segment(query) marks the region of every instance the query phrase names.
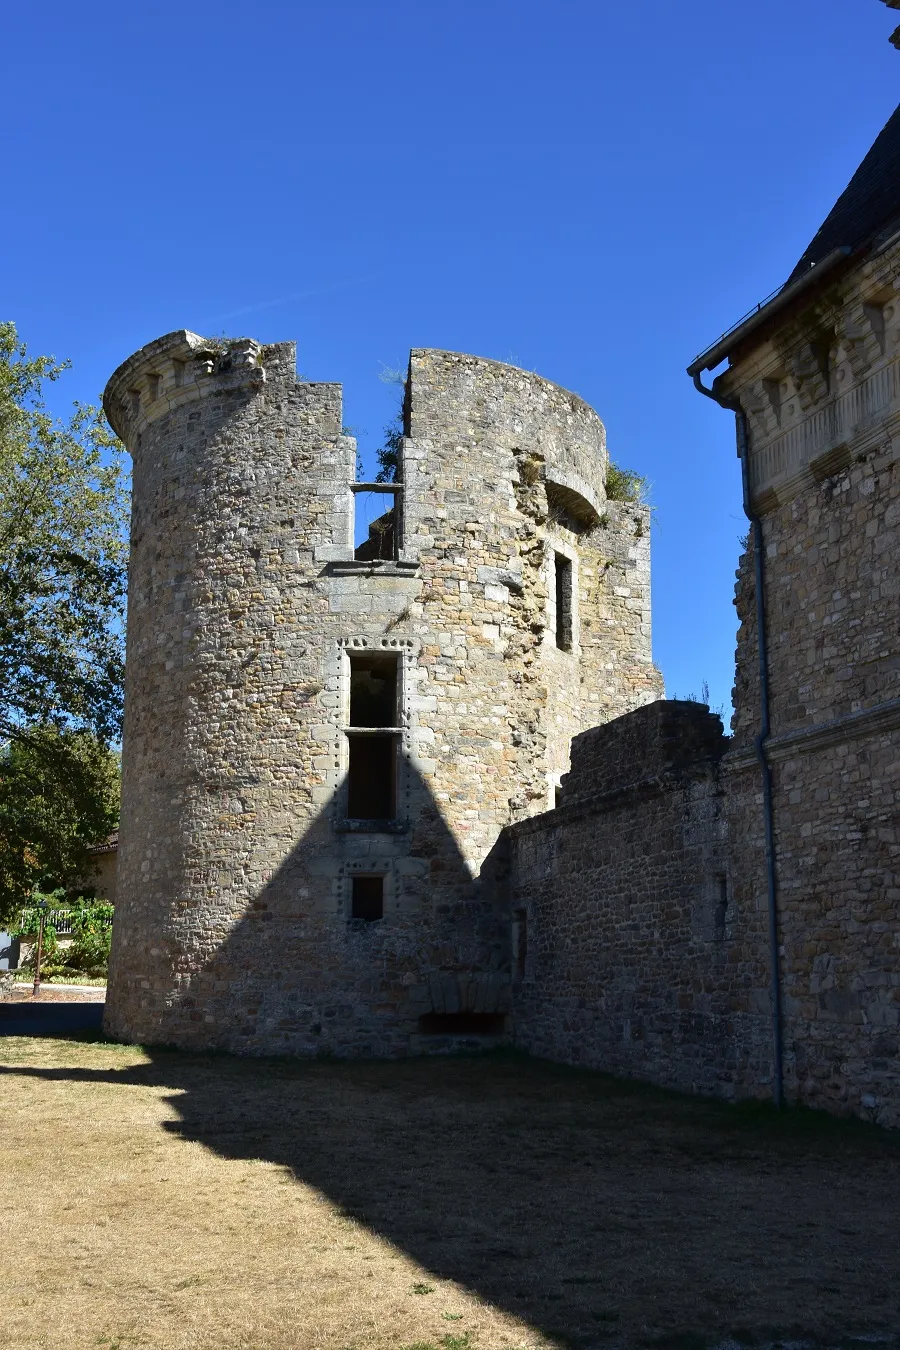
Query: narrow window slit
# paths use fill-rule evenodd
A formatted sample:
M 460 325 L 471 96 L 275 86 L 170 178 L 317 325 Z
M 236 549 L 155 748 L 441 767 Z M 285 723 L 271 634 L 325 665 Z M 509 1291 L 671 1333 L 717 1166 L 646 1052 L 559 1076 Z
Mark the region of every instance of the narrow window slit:
M 572 647 L 572 560 L 556 552 L 554 556 L 556 609 L 555 630 L 555 639 L 557 648 L 564 651 L 570 651 Z
M 723 874 L 717 874 L 717 880 L 718 896 L 713 917 L 713 925 L 714 941 L 723 942 L 726 937 L 726 928 L 728 905 L 728 894 L 727 877 Z
M 515 967 L 517 975 L 524 976 L 526 972 L 526 966 L 528 945 L 527 914 L 526 909 L 516 909 L 514 913 L 513 930 L 513 943 Z

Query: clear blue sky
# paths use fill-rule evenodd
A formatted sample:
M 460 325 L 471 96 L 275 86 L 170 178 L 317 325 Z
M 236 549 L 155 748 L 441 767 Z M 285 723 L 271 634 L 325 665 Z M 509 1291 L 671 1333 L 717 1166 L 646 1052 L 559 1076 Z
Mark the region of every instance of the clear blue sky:
M 345 421 L 360 427 L 363 452 L 371 457 L 397 393 L 378 379 L 382 365 L 404 365 L 410 345 L 464 350 L 526 366 L 578 392 L 605 418 L 613 457 L 652 480 L 655 653 L 671 694 L 697 692 L 707 679 L 713 704 L 729 703 L 734 645 L 733 576 L 743 525 L 731 419 L 695 393 L 683 370 L 689 359 L 783 280 L 900 98 L 900 57 L 886 41 L 897 16 L 875 0 L 782 0 L 615 3 L 611 0 L 394 0 L 138 5 L 51 0 L 6 11 L 1 61 L 7 190 L 0 304 L 33 349 L 71 357 L 75 364 L 55 398 L 94 398 L 115 366 L 142 343 L 175 328 L 297 341 L 302 374 L 345 384 Z

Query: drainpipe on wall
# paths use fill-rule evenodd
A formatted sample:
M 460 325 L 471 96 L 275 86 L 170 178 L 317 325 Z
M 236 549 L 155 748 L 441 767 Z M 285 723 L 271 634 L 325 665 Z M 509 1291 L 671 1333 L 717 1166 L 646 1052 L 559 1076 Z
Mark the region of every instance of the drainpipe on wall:
M 763 533 L 761 520 L 752 507 L 749 473 L 749 430 L 746 416 L 739 402 L 726 400 L 702 384 L 702 372 L 692 368 L 690 372 L 694 383 L 699 392 L 735 414 L 737 449 L 741 465 L 743 509 L 751 528 L 754 552 L 756 621 L 758 648 L 758 673 L 760 716 L 759 730 L 754 743 L 762 779 L 770 960 L 770 992 L 772 1015 L 773 1064 L 773 1100 L 778 1109 L 784 1106 L 782 1004 L 779 950 L 777 876 L 775 851 L 772 776 L 764 745 L 770 733 L 769 682 L 765 612 Z

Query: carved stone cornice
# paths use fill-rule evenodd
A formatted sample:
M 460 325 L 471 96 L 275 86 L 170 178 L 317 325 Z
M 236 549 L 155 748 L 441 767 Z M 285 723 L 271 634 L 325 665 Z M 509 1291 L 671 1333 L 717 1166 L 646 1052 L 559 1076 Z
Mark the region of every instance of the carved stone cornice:
M 900 429 L 900 359 L 895 358 L 775 437 L 752 448 L 750 470 L 754 503 L 762 509 L 770 510 L 848 466 L 853 456 L 865 453 Z

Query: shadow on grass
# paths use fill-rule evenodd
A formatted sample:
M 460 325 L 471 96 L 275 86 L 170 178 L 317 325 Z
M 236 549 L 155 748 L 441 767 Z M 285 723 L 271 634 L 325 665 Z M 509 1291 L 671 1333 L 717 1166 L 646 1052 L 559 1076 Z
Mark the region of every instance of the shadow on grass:
M 765 1344 L 786 1336 L 835 1346 L 852 1334 L 886 1332 L 900 1325 L 900 1251 L 895 1237 L 900 1198 L 897 1140 L 865 1124 L 794 1110 L 779 1116 L 769 1107 L 732 1108 L 502 1052 L 486 1056 L 392 1062 L 259 1060 L 148 1049 L 149 1062 L 116 1069 L 0 1065 L 0 1074 L 163 1088 L 173 1112 L 164 1128 L 227 1159 L 260 1159 L 281 1165 L 331 1199 L 335 1209 L 404 1250 L 435 1278 L 457 1282 L 568 1346 L 658 1345 L 659 1350 L 697 1350 L 739 1333 L 744 1344 Z

